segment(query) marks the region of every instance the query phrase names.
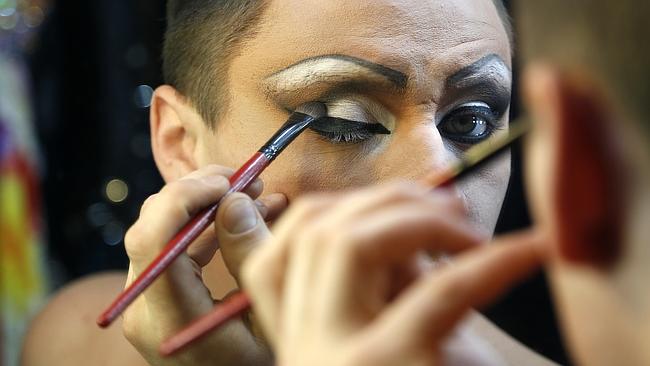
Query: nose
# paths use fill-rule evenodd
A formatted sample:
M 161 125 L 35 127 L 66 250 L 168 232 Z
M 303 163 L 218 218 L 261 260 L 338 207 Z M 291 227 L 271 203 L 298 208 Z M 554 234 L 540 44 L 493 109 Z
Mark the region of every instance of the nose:
M 381 175 L 385 179 L 397 179 L 418 180 L 434 172 L 444 170 L 455 157 L 453 151 L 444 141 L 433 122 L 419 123 L 409 126 L 405 124 L 398 124 L 391 137 L 390 147 L 386 152 L 384 168 Z

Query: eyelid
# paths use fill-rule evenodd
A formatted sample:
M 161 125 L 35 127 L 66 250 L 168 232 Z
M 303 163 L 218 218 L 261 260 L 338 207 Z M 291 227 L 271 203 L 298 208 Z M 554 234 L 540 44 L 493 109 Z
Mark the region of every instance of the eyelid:
M 455 108 L 453 109 L 458 109 L 466 107 L 477 107 L 488 108 L 492 109 L 492 108 L 488 103 L 480 101 L 471 101 L 473 102 L 469 102 L 462 104 Z
M 359 143 L 370 139 L 374 136 L 391 134 L 391 130 L 394 126 L 395 118 L 383 105 L 365 96 L 346 93 L 341 95 L 330 94 L 327 98 L 318 99 L 328 107 L 328 116 L 313 122 L 310 128 L 331 143 Z
M 389 130 L 393 130 L 395 126 L 396 118 L 385 106 L 366 96 L 354 94 L 345 94 L 341 95 L 331 95 L 320 100 L 323 103 L 328 107 L 328 116 L 338 118 L 361 122 L 372 123 L 380 123 Z
M 506 81 L 499 81 L 499 79 L 491 76 L 481 75 L 474 75 L 474 77 L 465 80 L 461 85 L 447 86 L 446 90 L 440 100 L 440 107 L 436 113 L 438 117 L 438 121 L 459 106 L 465 104 L 478 101 L 486 103 L 497 115 L 503 115 L 508 109 L 512 100 L 512 85 L 510 80 Z
M 447 107 L 438 111 L 436 118 L 436 126 L 438 126 L 446 120 L 450 115 L 459 110 L 466 108 L 485 108 L 489 109 L 492 115 L 496 120 L 500 120 L 504 115 L 507 110 L 502 108 L 498 105 L 494 105 L 492 100 L 487 100 L 480 98 L 473 98 L 471 99 L 466 99 L 462 103 L 458 104 L 454 104 Z

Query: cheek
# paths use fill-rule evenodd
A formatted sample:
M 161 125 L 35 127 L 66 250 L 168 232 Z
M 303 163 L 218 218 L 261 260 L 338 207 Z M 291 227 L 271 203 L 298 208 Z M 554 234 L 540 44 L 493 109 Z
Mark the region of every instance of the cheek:
M 292 199 L 304 193 L 330 191 L 334 191 L 349 188 L 366 186 L 382 180 L 376 173 L 376 166 L 382 158 L 360 154 L 358 147 L 343 145 L 330 145 L 321 141 L 315 141 L 315 137 L 301 136 L 277 161 L 263 173 L 262 177 L 265 182 L 265 193 L 282 192 Z
M 199 139 L 200 143 L 197 150 L 201 167 L 210 164 L 215 164 L 235 169 L 239 168 L 242 165 L 259 149 L 264 142 L 265 134 L 269 136 L 272 132 L 261 131 L 253 126 L 250 121 L 258 120 L 254 114 L 249 118 L 238 117 L 235 113 L 235 116 L 228 116 L 217 122 L 216 126 L 212 129 L 205 131 Z
M 425 177 L 430 171 L 442 169 L 454 156 L 447 152 L 436 130 L 429 127 L 418 127 L 396 131 L 389 137 L 377 137 L 375 141 L 359 144 L 333 144 L 326 142 L 312 134 L 307 133 L 300 137 L 290 148 L 263 176 L 266 183 L 267 192 L 278 191 L 285 193 L 291 199 L 303 193 L 318 191 L 332 191 L 397 180 L 416 180 Z
M 509 181 L 510 173 L 510 156 L 508 155 L 488 165 L 479 172 L 457 184 L 458 189 L 465 200 L 471 220 L 476 224 L 477 228 L 487 235 L 492 234 L 496 225 L 506 193 Z

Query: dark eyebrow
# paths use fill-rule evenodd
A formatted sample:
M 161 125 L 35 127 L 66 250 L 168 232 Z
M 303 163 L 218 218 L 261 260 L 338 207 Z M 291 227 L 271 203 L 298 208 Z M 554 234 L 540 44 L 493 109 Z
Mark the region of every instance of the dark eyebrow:
M 352 63 L 368 70 L 369 71 L 382 76 L 389 80 L 398 89 L 405 89 L 407 85 L 408 81 L 407 75 L 399 71 L 390 68 L 383 65 L 366 60 L 346 55 L 336 54 L 332 54 L 330 55 L 324 55 L 307 58 L 276 72 L 268 77 L 271 77 L 286 71 L 295 67 L 298 67 L 324 60 L 335 60 Z
M 466 66 L 447 78 L 446 85 L 449 88 L 461 88 L 468 84 L 473 83 L 474 79 L 478 77 L 492 76 L 495 79 L 502 79 L 506 78 L 511 79 L 511 71 L 503 59 L 499 56 L 495 54 L 491 54 L 482 58 L 470 65 Z

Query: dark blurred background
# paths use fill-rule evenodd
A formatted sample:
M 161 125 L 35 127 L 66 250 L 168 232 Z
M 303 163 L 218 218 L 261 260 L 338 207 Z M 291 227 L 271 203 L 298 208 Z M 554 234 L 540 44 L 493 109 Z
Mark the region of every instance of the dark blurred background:
M 49 256 L 48 263 L 53 273 L 52 281 L 55 288 L 82 276 L 101 271 L 126 269 L 128 261 L 123 248 L 123 234 L 134 220 L 144 199 L 160 189 L 162 181 L 152 160 L 148 127 L 148 103 L 153 88 L 161 84 L 160 59 L 164 23 L 164 2 L 149 0 L 96 0 L 92 1 L 59 1 L 54 4 L 29 55 L 29 62 L 32 75 L 37 137 L 40 141 L 45 165 L 43 187 Z M 555 324 L 545 279 L 540 274 L 510 294 L 499 304 L 483 312 L 508 332 L 530 347 L 560 363 L 568 364 Z M 500 233 L 528 226 L 529 220 L 522 190 L 520 151 L 516 148 L 513 162 L 514 174 L 498 229 Z M 518 100 L 515 96 L 512 113 L 518 115 Z
M 152 88 L 161 84 L 160 67 L 161 42 L 164 29 L 164 1 L 95 0 L 91 1 L 60 1 L 56 3 L 42 29 L 39 41 L 31 57 L 31 69 L 33 74 L 37 129 L 47 167 L 43 186 L 51 257 L 54 266 L 60 269 L 62 280 L 67 281 L 98 271 L 126 268 L 127 262 L 122 243 L 124 232 L 135 219 L 142 201 L 161 187 L 162 182 L 152 161 L 148 127 L 148 102 Z

